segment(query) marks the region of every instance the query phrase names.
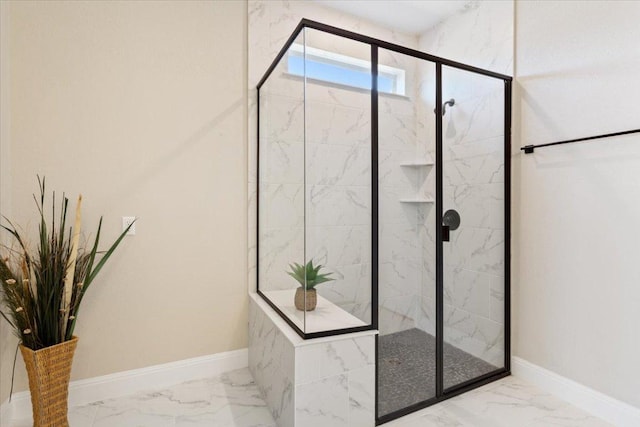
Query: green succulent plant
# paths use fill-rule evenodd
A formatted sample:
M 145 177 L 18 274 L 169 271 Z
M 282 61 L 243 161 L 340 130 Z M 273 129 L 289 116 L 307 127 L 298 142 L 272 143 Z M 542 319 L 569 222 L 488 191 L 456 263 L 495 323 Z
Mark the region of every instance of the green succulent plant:
M 324 266 L 320 265 L 314 267 L 311 259 L 305 266 L 296 263 L 290 264 L 290 269 L 287 273 L 300 283 L 301 286 L 306 290 L 312 290 L 318 285 L 335 279 L 328 277 L 333 273 L 320 274 L 320 269 Z

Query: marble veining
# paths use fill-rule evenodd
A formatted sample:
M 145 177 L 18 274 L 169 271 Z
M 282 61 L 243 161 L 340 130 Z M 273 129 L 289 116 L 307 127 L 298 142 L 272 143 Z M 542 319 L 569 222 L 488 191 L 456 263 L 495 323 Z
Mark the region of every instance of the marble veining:
M 69 422 L 74 427 L 115 426 L 156 427 L 161 426 L 184 427 L 190 426 L 215 427 L 275 427 L 276 423 L 267 409 L 246 368 L 218 376 L 180 384 L 161 390 L 150 391 L 120 398 L 72 407 L 69 411 Z M 611 427 L 613 426 L 515 377 L 511 376 L 391 422 L 385 425 L 391 427 L 448 427 L 452 426 L 475 427 L 548 427 L 552 426 L 573 427 Z M 374 404 L 367 381 L 373 381 L 373 366 L 353 371 L 346 380 L 349 387 L 349 405 L 347 416 L 348 427 L 374 427 L 374 422 L 366 406 Z M 32 427 L 32 419 L 20 419 L 12 422 L 8 427 Z M 316 421 L 325 417 L 312 417 L 311 425 L 321 425 Z M 340 416 L 335 418 L 345 420 L 344 409 Z M 216 392 L 211 390 L 216 384 L 220 385 Z M 304 412 L 312 415 L 313 408 Z M 353 382 L 360 383 L 352 388 Z M 131 409 L 138 406 L 138 410 Z
M 460 426 L 467 427 L 509 427 L 513 426 L 534 427 L 565 426 L 579 427 L 611 427 L 611 425 L 572 406 L 567 403 L 540 390 L 516 377 L 511 376 L 407 416 L 386 424 L 390 427 L 436 427 Z
M 276 423 L 271 416 L 249 371 L 246 368 L 225 373 L 221 375 L 183 383 L 161 390 L 152 390 L 118 398 L 95 402 L 90 404 L 69 408 L 69 423 L 74 427 L 127 427 L 131 426 L 158 427 L 162 426 L 181 427 L 193 426 L 226 427 L 276 427 Z M 33 425 L 30 419 L 15 421 L 10 427 L 24 427 Z

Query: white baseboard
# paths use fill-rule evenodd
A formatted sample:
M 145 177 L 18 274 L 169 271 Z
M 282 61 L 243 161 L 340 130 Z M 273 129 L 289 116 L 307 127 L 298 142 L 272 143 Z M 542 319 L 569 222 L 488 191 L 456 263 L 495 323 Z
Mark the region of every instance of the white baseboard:
M 560 398 L 585 411 L 618 427 L 635 427 L 640 426 L 640 409 L 620 401 L 560 375 L 517 357 L 512 357 L 511 371 L 513 375 L 519 377 L 543 390 Z
M 144 391 L 161 389 L 182 382 L 204 378 L 217 375 L 227 371 L 248 367 L 248 348 L 226 352 L 132 370 L 71 382 L 69 388 L 69 406 L 82 405 Z M 0 425 L 8 425 L 8 421 L 27 418 L 31 416 L 31 405 L 29 391 L 14 393 L 11 402 L 4 402 L 0 408 Z

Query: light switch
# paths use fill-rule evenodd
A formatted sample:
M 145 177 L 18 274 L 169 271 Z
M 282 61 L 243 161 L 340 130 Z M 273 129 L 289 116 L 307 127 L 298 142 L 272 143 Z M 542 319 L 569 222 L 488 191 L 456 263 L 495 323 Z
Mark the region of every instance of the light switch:
M 137 218 L 133 216 L 123 216 L 122 219 L 122 231 L 125 231 L 129 225 L 133 224 L 129 230 L 126 234 L 127 235 L 135 235 L 136 233 L 136 225 L 134 222 Z

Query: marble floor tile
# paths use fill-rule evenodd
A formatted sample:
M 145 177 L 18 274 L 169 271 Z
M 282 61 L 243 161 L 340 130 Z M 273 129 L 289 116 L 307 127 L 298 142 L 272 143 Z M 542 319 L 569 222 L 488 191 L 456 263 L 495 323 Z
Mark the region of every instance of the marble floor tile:
M 69 408 L 69 424 L 74 427 L 237 427 L 277 427 L 247 368 L 241 369 L 214 377 L 182 383 L 163 390 L 146 392 Z M 404 417 L 385 424 L 385 427 L 611 427 L 603 421 L 515 377 L 511 376 Z M 14 420 L 10 427 L 30 427 L 32 423 L 30 419 Z
M 550 427 L 554 426 L 581 427 L 611 427 L 611 425 L 541 390 L 515 377 L 510 376 L 472 391 L 396 420 L 384 425 L 390 427 L 459 427 Z
M 161 390 L 146 392 L 69 408 L 69 424 L 74 427 L 234 427 L 275 427 L 276 425 L 247 368 L 224 373 L 218 376 L 183 383 Z M 14 420 L 10 427 L 32 427 L 31 419 Z

